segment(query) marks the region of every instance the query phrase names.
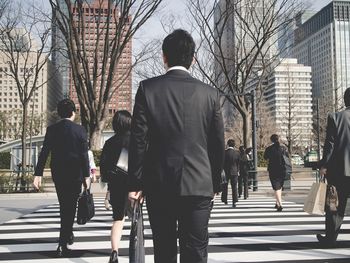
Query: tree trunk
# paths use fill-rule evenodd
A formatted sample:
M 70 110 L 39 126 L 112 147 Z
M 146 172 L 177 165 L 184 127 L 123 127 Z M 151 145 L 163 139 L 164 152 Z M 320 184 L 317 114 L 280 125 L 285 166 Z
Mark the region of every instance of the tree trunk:
M 89 141 L 90 149 L 93 150 L 99 150 L 102 148 L 101 141 L 104 124 L 105 123 L 100 121 L 96 126 L 92 127 L 90 125 L 90 134 Z
M 20 190 L 23 191 L 24 191 L 25 187 L 25 179 L 27 164 L 26 142 L 27 122 L 27 110 L 28 104 L 26 103 L 23 104 L 22 119 L 22 129 L 21 133 L 22 153 L 22 164 L 21 169 L 22 167 L 21 178 L 21 185 Z

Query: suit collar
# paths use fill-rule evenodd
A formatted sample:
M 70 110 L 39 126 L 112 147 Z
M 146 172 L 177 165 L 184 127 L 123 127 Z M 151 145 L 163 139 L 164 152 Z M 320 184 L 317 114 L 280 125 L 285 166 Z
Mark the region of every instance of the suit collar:
M 187 71 L 180 69 L 173 69 L 169 71 L 166 71 L 168 72 L 164 75 L 170 76 L 183 77 L 191 77 L 190 73 Z

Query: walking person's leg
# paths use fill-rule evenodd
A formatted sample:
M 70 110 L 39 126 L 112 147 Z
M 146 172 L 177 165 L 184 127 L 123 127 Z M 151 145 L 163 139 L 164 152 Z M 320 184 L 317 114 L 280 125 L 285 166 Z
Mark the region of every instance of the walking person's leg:
M 244 175 L 246 176 L 243 176 L 243 186 L 244 190 L 243 188 L 244 194 L 244 199 L 247 199 L 249 194 L 248 191 L 248 175 Z
M 110 190 L 110 203 L 112 204 L 113 212 L 113 222 L 111 230 L 111 243 L 112 251 L 110 257 L 109 263 L 118 263 L 118 254 L 119 244 L 121 239 L 124 222 L 126 207 L 128 197 L 128 193 L 125 184 L 125 190 L 119 185 L 124 186 L 123 182 L 119 182 L 121 184 L 111 185 Z
M 209 238 L 208 229 L 208 225 L 210 214 L 210 210 L 211 198 L 201 197 L 180 197 L 180 204 L 181 208 L 179 211 L 179 217 L 178 221 L 179 227 L 180 262 L 181 263 L 206 263 L 208 259 L 208 252 L 207 250 Z
M 238 197 L 240 198 L 242 194 L 243 190 L 242 192 L 243 182 L 243 176 L 241 175 L 239 176 L 238 177 Z
M 221 201 L 226 204 L 227 204 L 227 200 L 228 190 L 228 182 L 227 183 L 227 184 L 224 185 L 222 190 L 221 197 Z M 229 178 L 227 178 L 227 181 L 230 181 L 229 180 Z
M 232 196 L 232 203 L 233 201 L 232 206 L 234 207 L 236 206 L 236 202 L 238 202 L 238 191 L 237 187 L 238 181 L 238 177 L 239 176 L 236 175 L 232 176 L 231 180 Z
M 176 215 L 177 205 L 175 200 L 170 200 L 161 196 L 153 196 L 147 195 L 146 203 L 149 217 L 150 224 L 152 231 L 153 238 L 154 256 L 154 263 L 177 263 L 177 222 Z

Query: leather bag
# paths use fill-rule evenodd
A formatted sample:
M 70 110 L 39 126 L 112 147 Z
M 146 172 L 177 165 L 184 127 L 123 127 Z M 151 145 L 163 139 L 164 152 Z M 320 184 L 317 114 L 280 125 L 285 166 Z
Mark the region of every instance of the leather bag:
M 336 212 L 339 204 L 338 194 L 335 186 L 333 185 L 329 185 L 327 186 L 326 203 L 326 209 L 327 209 L 332 212 Z
M 77 221 L 77 224 L 82 225 L 86 224 L 86 223 L 92 219 L 95 214 L 95 209 L 94 204 L 93 195 L 94 194 L 90 193 L 90 189 L 84 189 L 82 193 L 80 195 L 78 199 Z

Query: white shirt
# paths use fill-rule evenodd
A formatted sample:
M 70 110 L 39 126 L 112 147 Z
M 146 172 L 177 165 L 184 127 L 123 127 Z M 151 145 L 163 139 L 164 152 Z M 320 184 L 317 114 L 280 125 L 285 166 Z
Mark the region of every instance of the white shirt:
M 171 68 L 167 69 L 167 73 L 168 72 L 172 70 L 180 70 L 185 71 L 189 73 L 189 70 L 182 66 L 172 66 L 174 67 L 169 67 Z

